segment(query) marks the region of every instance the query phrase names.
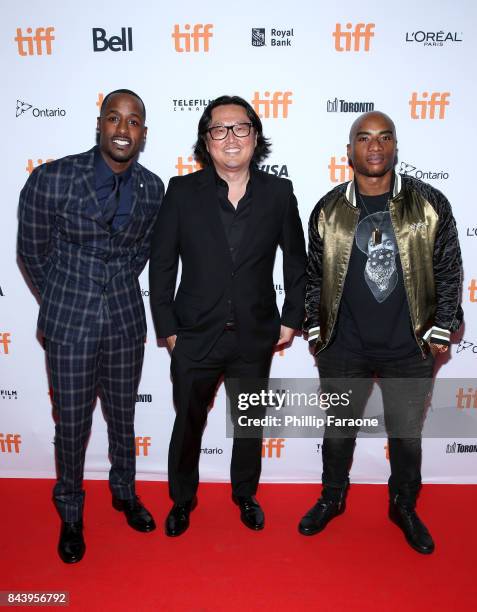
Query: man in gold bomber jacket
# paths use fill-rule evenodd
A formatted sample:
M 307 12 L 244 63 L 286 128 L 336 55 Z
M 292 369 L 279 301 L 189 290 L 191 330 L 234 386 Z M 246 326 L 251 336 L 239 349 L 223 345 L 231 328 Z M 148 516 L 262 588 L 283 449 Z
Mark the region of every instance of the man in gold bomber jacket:
M 306 302 L 308 338 L 317 359 L 322 391 L 352 390 L 352 401 L 333 410 L 336 417 L 360 417 L 363 411 L 375 377 L 380 378 L 391 469 L 389 481 L 390 502 L 389 516 L 402 530 L 409 544 L 420 553 L 428 554 L 434 551 L 433 538 L 414 510 L 421 483 L 421 434 L 427 398 L 431 389 L 435 354 L 449 350 L 450 334 L 459 328 L 464 316 L 460 305 L 461 275 L 461 258 L 456 227 L 449 202 L 438 190 L 414 178 L 395 174 L 397 143 L 394 122 L 382 112 L 370 112 L 360 116 L 352 125 L 347 153 L 354 172 L 354 181 L 337 186 L 319 201 L 310 217 Z M 344 511 L 357 428 L 331 425 L 326 428 L 322 446 L 323 468 L 321 498 L 300 521 L 299 530 L 303 535 L 313 535 L 324 529 L 330 520 Z

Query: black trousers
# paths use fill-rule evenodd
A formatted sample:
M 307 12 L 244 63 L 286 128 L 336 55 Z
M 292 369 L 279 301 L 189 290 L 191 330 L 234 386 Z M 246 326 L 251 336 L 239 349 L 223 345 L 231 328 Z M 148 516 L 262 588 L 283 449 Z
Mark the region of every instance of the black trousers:
M 170 497 L 177 503 L 183 503 L 190 500 L 195 496 L 199 482 L 199 463 L 202 435 L 207 417 L 207 410 L 213 398 L 220 379 L 223 375 L 227 386 L 227 379 L 247 379 L 268 378 L 272 356 L 271 352 L 258 361 L 248 362 L 243 359 L 239 350 L 235 331 L 224 331 L 210 353 L 201 361 L 193 361 L 181 352 L 180 338 L 172 353 L 171 369 L 176 417 L 170 443 L 168 468 Z M 257 489 L 261 470 L 262 438 L 234 438 L 231 462 L 231 480 L 233 494 L 239 496 L 255 495 Z
M 144 339 L 129 339 L 118 334 L 103 310 L 99 315 L 97 323 L 84 339 L 74 345 L 62 345 L 48 340 L 45 345 L 53 396 L 53 402 L 57 415 L 55 431 L 55 443 L 58 477 L 53 493 L 55 504 L 63 521 L 75 522 L 81 519 L 84 501 L 83 476 L 86 448 L 90 434 L 95 400 L 99 392 L 107 421 L 111 467 L 109 474 L 109 482 L 112 493 L 120 499 L 129 499 L 135 496 L 135 467 L 136 463 L 134 421 L 136 396 L 142 368 L 144 351 Z
M 384 419 L 387 433 L 391 473 L 388 483 L 391 497 L 398 495 L 406 503 L 414 506 L 421 483 L 422 440 L 421 435 L 427 400 L 432 387 L 434 359 L 430 354 L 425 360 L 420 353 L 406 358 L 390 360 L 371 359 L 353 354 L 339 346 L 332 345 L 318 355 L 317 359 L 322 391 L 329 392 L 352 390 L 352 404 L 348 407 L 340 407 L 334 411 L 336 416 L 358 418 L 362 415 L 373 384 L 373 377 L 378 377 L 383 397 Z M 357 431 L 332 426 L 326 428 L 322 445 L 324 497 L 338 498 L 348 485 Z

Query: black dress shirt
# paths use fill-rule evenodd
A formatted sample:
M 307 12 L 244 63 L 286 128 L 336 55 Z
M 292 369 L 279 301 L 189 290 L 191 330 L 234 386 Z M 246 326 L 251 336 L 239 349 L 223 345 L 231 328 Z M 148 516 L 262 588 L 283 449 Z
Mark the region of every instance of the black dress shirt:
M 98 146 L 95 151 L 94 163 L 95 175 L 95 186 L 96 194 L 100 207 L 104 210 L 106 202 L 114 188 L 114 174 L 112 170 L 104 160 L 100 152 Z M 132 204 L 132 182 L 131 178 L 132 172 L 132 165 L 126 170 L 116 176 L 122 177 L 120 192 L 120 196 L 118 208 L 112 222 L 112 228 L 115 230 L 127 223 L 131 212 Z

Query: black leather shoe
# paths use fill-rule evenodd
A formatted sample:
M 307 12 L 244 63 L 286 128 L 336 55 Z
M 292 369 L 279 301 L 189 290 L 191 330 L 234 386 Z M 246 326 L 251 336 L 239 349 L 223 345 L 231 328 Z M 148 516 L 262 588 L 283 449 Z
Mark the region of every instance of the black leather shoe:
M 322 531 L 333 518 L 341 514 L 345 511 L 345 501 L 324 500 L 322 496 L 318 501 L 302 518 L 298 526 L 298 531 L 303 535 L 309 536 L 314 535 Z
M 435 546 L 432 537 L 426 527 L 420 519 L 412 506 L 408 506 L 391 501 L 389 508 L 389 519 L 393 522 L 401 529 L 405 536 L 408 543 L 413 549 L 422 554 L 431 554 L 434 550 Z
M 197 499 L 195 496 L 194 499 L 183 503 L 175 503 L 167 516 L 165 523 L 165 532 L 168 537 L 177 537 L 184 533 L 188 528 L 190 523 L 189 519 L 190 513 L 197 505 Z
M 70 564 L 79 562 L 83 558 L 85 551 L 85 544 L 83 536 L 83 523 L 81 520 L 77 522 L 63 522 L 61 529 L 60 538 L 58 546 L 58 553 L 63 562 Z
M 134 529 L 141 532 L 152 532 L 156 527 L 155 522 L 152 516 L 140 501 L 137 496 L 131 499 L 122 500 L 113 496 L 112 504 L 115 510 L 124 512 L 128 524 Z
M 239 506 L 241 514 L 241 520 L 245 526 L 253 530 L 262 530 L 264 527 L 265 517 L 262 509 L 258 502 L 254 496 L 234 496 L 233 501 Z

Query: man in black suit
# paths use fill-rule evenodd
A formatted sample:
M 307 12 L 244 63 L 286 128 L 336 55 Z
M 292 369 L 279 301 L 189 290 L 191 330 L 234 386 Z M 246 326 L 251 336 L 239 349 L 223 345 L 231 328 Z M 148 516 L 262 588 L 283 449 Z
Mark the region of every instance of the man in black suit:
M 104 98 L 97 124 L 99 145 L 86 152 L 68 156 L 38 167 L 31 175 L 20 194 L 18 252 L 40 297 L 38 328 L 44 340 L 57 418 L 55 441 L 58 477 L 54 490 L 54 500 L 62 520 L 58 552 L 65 564 L 81 561 L 85 551 L 83 532 L 83 471 L 86 447 L 90 433 L 95 399 L 99 391 L 108 422 L 109 450 L 111 461 L 109 480 L 115 509 L 124 512 L 129 525 L 138 531 L 149 532 L 155 528 L 154 519 L 135 495 L 135 444 L 134 421 L 136 395 L 142 368 L 146 330 L 145 314 L 138 278 L 149 256 L 151 232 L 165 191 L 161 179 L 138 163 L 137 157 L 146 137 L 144 102 L 131 90 L 120 89 L 112 92 Z
M 169 486 L 174 505 L 166 520 L 166 532 L 170 537 L 182 534 L 189 527 L 189 514 L 195 505 L 199 477 L 198 468 L 202 433 L 210 403 L 220 378 L 255 379 L 268 377 L 274 346 L 288 344 L 303 321 L 306 254 L 303 231 L 291 182 L 259 171 L 255 165 L 266 157 L 270 149 L 269 142 L 264 138 L 261 121 L 251 106 L 239 96 L 222 96 L 209 104 L 199 121 L 195 157 L 205 168 L 197 173 L 171 179 L 153 234 L 150 267 L 150 300 L 158 337 L 165 337 L 172 354 L 171 368 L 175 403 L 177 412 L 169 450 Z M 236 438 L 233 444 L 231 471 L 233 498 L 240 508 L 242 521 L 248 527 L 257 531 L 265 526 L 263 512 L 255 497 L 261 469 L 261 438 Z M 284 279 L 286 296 L 281 319 L 276 304 L 273 277 L 274 260 L 278 244 L 282 247 Z M 182 263 L 181 281 L 175 299 L 174 294 L 179 256 Z

